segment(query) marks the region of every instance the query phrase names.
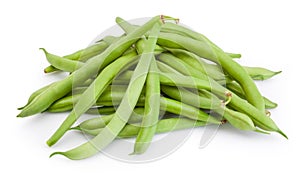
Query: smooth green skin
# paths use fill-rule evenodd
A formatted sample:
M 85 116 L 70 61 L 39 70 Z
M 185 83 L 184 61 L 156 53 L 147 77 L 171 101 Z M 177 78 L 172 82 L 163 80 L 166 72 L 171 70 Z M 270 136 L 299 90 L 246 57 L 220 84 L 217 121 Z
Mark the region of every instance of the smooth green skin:
M 23 106 L 24 107 L 19 107 L 18 110 L 21 110 L 31 103 L 34 99 L 35 98 L 40 94 L 49 88 L 50 86 L 55 84 L 56 83 L 52 83 L 50 84 L 45 86 L 37 90 L 31 94 L 27 102 L 28 103 Z
M 54 67 L 60 70 L 68 72 L 73 72 L 83 66 L 84 64 L 83 62 L 71 60 L 66 58 L 55 55 L 47 52 L 44 48 L 39 48 L 44 52 L 47 59 L 50 64 Z
M 199 37 L 199 34 L 195 32 L 192 31 L 192 33 L 190 32 L 191 30 L 183 28 L 179 25 L 176 25 L 172 23 L 164 23 L 161 30 L 162 32 L 173 33 L 174 33 L 188 37 L 190 37 L 196 40 L 204 41 L 203 40 L 203 39 Z M 129 23 L 125 20 L 120 17 L 117 17 L 115 21 L 125 32 L 125 33 L 129 33 L 139 27 L 138 25 L 133 25 Z M 228 55 L 233 58 L 241 58 L 241 54 L 231 53 L 225 53 Z M 205 40 L 212 44 L 212 45 L 217 46 L 214 44 L 206 38 Z M 162 48 L 158 45 L 157 46 L 158 48 Z M 147 33 L 146 36 L 148 36 Z
M 98 99 L 95 104 L 97 106 L 105 105 L 110 102 L 109 106 L 114 106 L 114 104 L 120 104 L 117 102 L 120 102 L 122 97 L 123 97 L 126 90 L 127 86 L 117 85 L 113 87 L 109 86 L 108 86 Z M 72 93 L 72 95 L 64 97 L 54 102 L 47 110 L 47 112 L 63 112 L 67 111 L 72 110 L 74 106 L 78 101 L 80 98 L 82 94 L 87 88 L 84 88 L 82 91 L 76 94 Z M 140 100 L 144 102 L 144 98 L 141 96 Z
M 107 115 L 115 113 L 116 109 L 115 107 L 107 107 L 103 106 L 105 107 L 90 108 L 89 111 L 88 109 L 86 113 L 88 114 L 95 115 Z
M 255 84 L 244 68 L 227 55 L 219 48 L 212 46 L 207 42 L 203 42 L 175 34 L 167 33 L 160 33 L 158 40 L 158 44 L 171 48 L 178 48 L 185 49 L 196 54 L 200 57 L 210 60 L 216 63 L 221 66 L 225 71 L 239 83 L 245 92 L 245 95 L 248 101 L 254 106 L 264 113 L 265 109 L 264 105 L 265 106 L 263 98 L 259 92 Z
M 244 93 L 242 89 L 238 83 L 234 81 L 231 81 L 226 84 L 226 88 L 230 89 L 232 91 L 236 94 L 243 99 L 245 98 Z M 265 97 L 263 97 L 265 104 L 266 109 L 272 109 L 277 107 L 278 105 L 278 104 Z
M 253 67 L 243 66 L 243 67 L 253 80 L 266 80 L 271 78 L 278 74 L 279 74 L 283 71 L 276 71 L 278 72 L 272 71 L 270 70 L 265 68 L 259 67 Z M 212 64 L 206 64 L 206 68 L 210 70 L 222 72 L 222 70 L 219 66 Z
M 146 82 L 145 105 L 144 107 L 145 109 L 144 117 L 141 123 L 141 127 L 136 138 L 135 144 L 134 147 L 134 152 L 131 154 L 142 154 L 148 149 L 156 131 L 158 119 L 159 119 L 160 107 L 160 89 L 159 72 L 154 55 L 151 60 L 151 63 L 149 71 Z
M 157 57 L 168 65 L 167 66 L 171 67 L 172 68 L 173 67 L 173 72 L 175 68 L 175 70 L 180 72 L 183 74 L 201 79 L 207 80 L 206 78 L 210 79 L 208 78 L 210 77 L 204 76 L 201 72 L 196 70 L 195 67 L 191 67 L 193 66 L 197 66 L 197 61 L 193 62 L 190 62 L 194 59 L 189 58 L 185 58 L 190 60 L 184 60 L 184 58 L 178 58 L 166 53 L 162 53 Z M 232 81 L 228 82 L 224 81 L 224 75 L 223 77 L 223 81 L 219 79 L 218 83 L 222 85 L 226 85 L 226 89 L 227 88 L 234 91 L 237 95 L 244 99 L 245 99 L 245 95 L 242 88 L 240 87 L 238 83 L 234 84 L 239 86 L 234 87 Z M 263 97 L 266 109 L 267 108 L 272 108 L 277 107 L 277 104 L 264 97 Z M 255 76 L 260 75 L 264 75 L 264 74 L 256 72 Z M 169 69 L 169 71 L 165 70 L 169 73 L 173 73 L 171 71 L 172 69 Z M 217 67 L 215 64 L 216 68 L 212 70 L 217 71 L 221 69 L 216 70 Z M 243 67 L 246 68 L 252 68 L 250 67 Z M 254 72 L 251 73 L 254 74 Z M 188 65 L 185 64 L 190 64 Z M 209 65 L 211 64 L 206 64 Z M 208 66 L 207 69 L 209 68 Z
M 224 72 L 219 69 L 219 70 L 212 69 L 210 66 L 196 55 L 188 51 L 181 49 L 168 48 L 167 50 L 171 52 L 172 54 L 186 63 L 193 67 L 193 69 L 199 70 L 201 72 L 211 77 L 212 79 L 217 80 L 223 80 L 225 79 Z
M 271 78 L 276 75 L 281 73 L 283 71 L 278 71 L 276 72 L 269 70 L 265 68 L 259 67 L 245 67 L 247 66 L 244 67 L 247 72 L 251 77 L 254 80 L 266 80 Z
M 210 82 L 196 78 L 187 76 L 183 76 L 175 74 L 161 73 L 160 78 L 160 80 L 161 84 L 173 86 L 178 86 L 190 88 L 195 89 L 193 88 L 211 90 L 212 92 L 220 97 L 224 96 L 224 93 L 228 92 L 228 90 L 222 86 L 215 82 L 211 81 Z M 247 101 L 242 99 L 236 95 L 237 94 L 232 93 L 232 97 L 229 106 L 233 107 L 238 111 L 246 114 L 251 117 L 255 125 L 267 131 L 273 131 L 277 132 L 286 138 L 288 137 L 277 127 L 277 126 L 271 118 L 267 116 L 248 102 Z
M 172 54 L 163 53 L 158 56 L 158 59 L 176 70 L 185 75 L 194 77 L 205 80 L 213 80 L 213 79 L 209 77 L 209 76 L 192 66 L 184 62 L 184 60 L 183 60 L 172 55 Z M 226 83 L 224 76 L 222 80 L 220 77 L 220 80 L 218 82 L 223 85 L 223 84 L 227 84 Z
M 204 109 L 208 109 L 219 108 L 222 104 L 222 103 L 219 99 L 217 100 L 212 101 L 212 99 L 209 99 L 205 97 L 200 96 L 186 90 L 187 89 L 181 88 L 176 88 L 168 86 L 163 85 L 162 84 L 161 89 L 164 93 L 170 97 L 180 101 L 187 104 L 191 104 L 188 102 L 193 102 L 193 105 L 191 106 L 196 106 L 196 107 Z M 195 99 L 194 96 L 197 96 Z
M 102 71 L 93 82 L 84 92 L 80 97 L 74 106 L 72 111 L 71 112 L 65 120 L 51 137 L 48 139 L 47 143 L 50 147 L 51 146 L 57 142 L 64 134 L 74 123 L 78 118 L 90 108 L 94 105 L 100 96 L 111 82 L 116 75 L 127 65 L 128 65 L 132 62 L 138 58 L 134 55 L 130 58 L 125 57 L 125 59 L 120 58 L 110 64 L 105 68 Z
M 88 59 L 97 55 L 104 51 L 110 44 L 114 42 L 115 41 L 108 39 L 111 41 L 106 41 L 104 40 L 90 46 L 84 49 L 79 50 L 71 54 L 62 57 L 71 60 L 84 61 L 88 60 Z M 58 70 L 58 69 L 51 65 L 47 67 L 44 70 L 45 73 L 50 73 Z
M 166 86 L 162 86 L 162 91 L 173 98 L 182 102 L 196 107 L 201 108 L 200 104 L 204 99 L 208 100 L 209 104 L 207 104 L 211 106 L 215 105 L 215 107 L 211 107 L 210 109 L 215 112 L 222 116 L 224 116 L 224 118 L 230 122 L 230 124 L 237 128 L 241 130 L 252 130 L 252 131 L 256 130 L 254 124 L 250 118 L 246 115 L 242 113 L 234 111 L 229 109 L 224 106 L 223 105 L 220 99 L 214 100 L 207 99 L 212 97 L 207 95 L 208 98 L 203 97 L 200 96 L 189 91 L 185 89 L 178 89 L 175 87 Z
M 210 116 L 206 113 L 196 108 L 191 106 L 169 98 L 164 97 L 160 97 L 160 110 L 162 111 L 166 111 L 174 114 L 179 115 L 195 120 L 199 120 L 205 122 L 210 122 L 215 124 L 219 124 L 221 122 L 216 119 Z M 51 112 L 62 112 L 70 110 L 74 106 L 73 102 L 78 102 L 74 99 L 79 98 L 79 96 L 77 96 L 72 99 L 71 97 L 66 97 L 59 100 L 57 105 L 55 106 L 51 106 L 48 111 Z M 113 93 L 112 94 L 108 93 L 104 95 L 105 100 L 100 98 L 101 102 L 98 102 L 102 105 L 105 104 L 105 106 L 114 106 L 119 105 L 119 101 L 120 103 L 122 98 L 125 94 L 125 91 L 112 91 Z M 141 95 L 138 102 L 138 105 L 141 104 L 140 106 L 144 106 L 145 98 Z M 102 107 L 98 113 L 96 109 L 90 109 L 91 113 L 93 110 L 93 114 L 98 114 L 103 112 L 108 113 L 103 111 Z
M 158 61 L 157 60 L 158 67 L 160 71 L 165 73 L 169 73 L 182 74 L 176 70 L 168 65 L 162 62 Z
M 109 115 L 97 117 L 86 120 L 80 123 L 77 127 L 84 129 L 92 130 L 94 129 L 103 128 L 112 120 L 114 113 Z M 134 123 L 141 122 L 144 115 L 144 108 L 135 108 L 132 113 L 128 121 L 128 123 Z
M 151 28 L 150 35 L 145 42 L 146 44 L 137 66 L 135 69 L 130 81 L 129 85 L 123 98 L 119 106 L 116 111 L 115 115 L 109 123 L 99 134 L 89 141 L 77 147 L 65 152 L 56 152 L 50 155 L 52 156 L 58 154 L 64 155 L 70 159 L 82 159 L 87 158 L 99 152 L 113 141 L 126 124 L 128 121 L 138 101 L 139 97 L 141 93 L 146 80 L 147 75 L 153 56 L 154 49 L 157 41 L 157 36 L 160 30 L 161 23 L 160 21 L 153 24 L 153 27 Z M 86 111 L 93 103 L 90 104 L 85 102 L 83 107 L 89 106 L 84 112 L 80 112 L 80 115 Z M 80 99 L 75 106 L 76 107 L 80 103 Z M 68 130 L 74 122 L 72 124 L 68 124 Z M 99 91 L 97 87 L 94 91 Z M 53 137 L 55 142 L 57 139 Z M 95 82 L 100 77 L 98 76 Z M 86 90 L 88 91 L 90 87 Z M 84 95 L 86 92 L 82 94 Z
M 233 126 L 236 128 L 241 129 L 239 130 L 255 131 L 257 130 L 253 122 L 249 116 L 243 113 L 229 109 L 225 107 L 224 110 L 224 112 L 222 111 L 223 115 L 224 114 L 224 118 Z
M 158 121 L 157 126 L 157 130 L 156 128 L 155 134 L 168 132 L 185 129 L 203 126 L 207 125 L 207 123 L 199 121 L 194 121 L 189 119 L 179 118 L 170 118 L 166 119 L 163 119 Z M 137 125 L 127 124 L 118 135 L 118 138 L 126 138 L 135 137 L 139 132 L 141 128 L 139 125 Z M 89 134 L 95 136 L 102 132 L 103 128 L 91 129 L 92 130 L 77 127 L 73 129 L 79 130 L 86 134 Z
M 44 73 L 50 73 L 60 70 L 56 68 L 55 67 L 51 65 L 45 68 L 44 69 Z
M 82 67 L 74 72 L 70 75 L 64 79 L 56 83 L 56 85 L 45 91 L 33 100 L 29 105 L 25 107 L 22 111 L 17 117 L 24 117 L 36 114 L 44 111 L 55 101 L 62 97 L 68 93 L 72 90 L 72 86 L 75 86 L 83 82 L 96 74 L 110 63 L 117 59 L 119 57 L 133 44 L 142 36 L 148 31 L 150 30 L 155 23 L 160 22 L 160 16 L 156 16 L 142 26 L 131 33 L 125 36 L 116 42 L 111 45 L 102 53 L 88 60 L 88 62 Z

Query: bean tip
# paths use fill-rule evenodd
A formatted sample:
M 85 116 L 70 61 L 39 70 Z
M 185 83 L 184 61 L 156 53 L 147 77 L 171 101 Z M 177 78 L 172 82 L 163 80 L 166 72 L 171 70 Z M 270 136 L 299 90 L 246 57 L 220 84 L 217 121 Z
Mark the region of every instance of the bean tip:
M 278 71 L 274 73 L 276 74 L 275 75 L 282 73 L 282 71 Z
M 25 106 L 24 106 L 17 108 L 17 110 L 21 110 L 24 109 Z
M 50 147 L 56 143 L 55 141 L 51 140 L 51 138 L 48 140 L 47 140 L 46 144 Z
M 288 139 L 288 137 L 283 131 L 279 130 L 277 132 L 281 135 L 287 139 Z
M 47 52 L 45 48 L 39 48 L 39 50 L 42 50 L 46 55 L 47 53 Z
M 63 152 L 52 152 L 54 153 L 50 154 L 49 158 L 53 157 L 52 156 L 60 154 L 60 155 L 64 155 Z

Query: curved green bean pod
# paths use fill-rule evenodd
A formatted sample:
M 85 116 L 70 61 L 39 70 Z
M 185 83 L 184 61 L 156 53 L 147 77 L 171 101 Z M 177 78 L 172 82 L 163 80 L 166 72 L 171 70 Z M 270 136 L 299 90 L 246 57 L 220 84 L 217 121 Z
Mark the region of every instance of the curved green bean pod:
M 147 44 L 141 56 L 138 64 L 132 76 L 127 90 L 114 116 L 108 125 L 95 137 L 89 141 L 75 148 L 65 152 L 56 152 L 50 155 L 60 154 L 65 156 L 71 159 L 83 159 L 91 156 L 102 150 L 104 148 L 114 140 L 127 122 L 137 102 L 142 90 L 144 84 L 146 80 L 147 75 L 146 75 L 149 69 L 151 59 L 153 56 L 154 49 L 157 41 L 157 36 L 160 30 L 161 22 L 154 24 L 147 41 L 144 42 Z M 49 144 L 54 143 L 62 136 L 65 131 L 66 127 L 62 127 L 63 131 L 58 130 L 58 134 L 51 138 Z M 70 117 L 71 122 L 65 122 L 68 128 L 76 121 L 76 114 L 75 117 Z M 87 103 L 85 101 L 83 107 L 89 106 L 90 107 L 94 102 Z M 76 109 L 76 106 L 80 105 L 80 99 L 73 109 Z M 97 84 L 95 91 L 99 91 Z M 83 97 L 85 93 L 90 93 L 86 91 L 83 95 Z M 84 112 L 78 112 L 81 114 Z M 100 77 L 98 76 L 96 80 Z M 85 111 L 85 109 L 81 111 Z M 130 107 L 130 109 L 127 108 Z
M 185 49 L 194 53 L 203 58 L 208 59 L 221 65 L 223 69 L 233 77 L 242 87 L 245 92 L 247 100 L 253 105 L 260 110 L 264 112 L 265 108 L 264 105 L 265 105 L 262 97 L 253 81 L 244 69 L 240 65 L 227 55 L 220 49 L 216 47 L 208 45 L 208 42 L 203 42 L 191 39 L 180 35 L 167 33 L 160 33 L 158 40 L 158 44 L 168 47 L 172 48 L 176 47 Z
M 47 90 L 42 93 L 34 100 L 27 106 L 21 112 L 17 117 L 24 117 L 39 113 L 45 111 L 52 103 L 66 94 L 71 91 L 72 87 L 84 82 L 85 80 L 98 73 L 98 71 L 102 69 L 117 58 L 119 57 L 133 44 L 143 35 L 156 23 L 160 21 L 160 16 L 156 16 L 142 26 L 131 33 L 125 36 L 116 42 L 111 45 L 102 53 L 92 58 L 82 67 L 74 72 L 70 75 L 64 79 L 58 82 L 53 86 L 51 90 Z M 122 56 L 123 59 L 127 57 Z
M 231 81 L 226 84 L 226 87 L 232 91 L 237 95 L 243 99 L 245 98 L 244 93 L 244 92 L 238 83 L 234 81 Z M 263 97 L 265 103 L 265 107 L 268 109 L 272 109 L 277 107 L 278 105 L 278 104 L 263 96 Z
M 273 131 L 277 132 L 286 138 L 288 137 L 278 128 L 278 127 L 274 122 L 272 119 L 267 116 L 262 112 L 250 104 L 245 100 L 242 99 L 233 93 L 232 92 L 232 97 L 230 103 L 228 105 L 233 107 L 239 111 L 245 113 L 251 117 L 256 126 L 257 126 L 267 131 Z M 217 83 L 211 81 L 211 83 L 207 81 L 187 76 L 182 76 L 174 74 L 161 73 L 160 78 L 161 83 L 166 85 L 175 86 L 180 86 L 190 88 L 195 88 L 195 86 L 199 89 L 203 89 L 210 90 L 217 95 L 221 97 L 222 96 L 228 91 Z
M 221 107 L 222 103 L 221 100 L 212 100 L 205 97 L 202 97 L 198 95 L 188 91 L 186 89 L 182 88 L 178 88 L 162 85 L 161 88 L 164 93 L 169 96 L 184 103 L 191 104 L 189 105 L 195 106 L 199 108 L 206 109 L 210 109 L 217 108 Z M 190 103 L 192 102 L 193 104 Z M 195 97 L 196 96 L 198 97 Z
M 250 130 L 254 131 L 257 130 L 254 125 L 251 119 L 246 115 L 242 113 L 235 111 L 229 109 L 224 106 L 223 105 L 220 99 L 213 100 L 213 101 L 207 98 L 213 98 L 210 96 L 202 97 L 187 90 L 181 89 L 177 89 L 173 87 L 162 86 L 163 91 L 167 89 L 166 93 L 171 94 L 174 99 L 182 101 L 184 103 L 188 104 L 192 106 L 199 107 L 201 108 L 200 103 L 204 101 L 204 100 L 208 100 L 207 103 L 208 106 L 213 106 L 215 102 L 216 103 L 215 107 L 211 107 L 211 111 L 212 110 L 224 117 L 224 118 L 230 122 L 230 124 L 237 128 L 241 130 Z
M 133 57 L 121 60 L 120 59 L 115 61 L 106 67 L 97 77 L 93 82 L 85 91 L 80 97 L 74 106 L 73 109 L 69 115 L 66 119 L 57 130 L 49 139 L 46 143 L 50 146 L 56 143 L 64 134 L 71 126 L 77 119 L 80 115 L 84 113 L 93 105 L 111 82 L 116 74 L 121 71 L 124 67 L 132 62 L 138 58 L 134 55 Z
M 39 48 L 44 52 L 49 63 L 54 67 L 60 70 L 69 72 L 73 72 L 84 65 L 85 64 L 79 61 L 76 61 L 65 58 L 58 56 L 55 55 L 47 52 L 44 48 Z
M 114 114 L 109 114 L 111 115 L 102 116 L 89 119 L 82 122 L 77 126 L 75 126 L 81 128 L 86 129 L 92 130 L 94 129 L 103 128 L 110 122 L 113 117 Z M 128 121 L 128 123 L 134 123 L 141 122 L 144 115 L 144 108 L 135 108 L 132 113 Z
M 31 103 L 34 99 L 35 98 L 40 94 L 46 90 L 51 86 L 55 84 L 55 83 L 56 82 L 52 83 L 41 88 L 32 93 L 29 98 L 27 102 L 27 104 L 22 107 L 18 108 L 18 110 L 21 110 Z
M 203 73 L 199 70 L 198 70 L 184 62 L 183 61 L 183 60 L 176 57 L 170 54 L 163 53 L 158 56 L 158 59 L 175 69 L 181 73 L 185 75 L 194 77 L 205 80 L 212 80 L 211 78 Z M 218 82 L 223 85 L 223 84 L 227 84 L 226 83 L 224 76 L 219 78 L 218 77 Z
M 84 49 L 79 50 L 71 54 L 62 57 L 71 60 L 84 61 L 88 60 L 90 58 L 99 54 L 105 50 L 112 42 L 110 43 L 107 41 L 101 41 L 88 47 Z M 44 69 L 44 72 L 47 73 L 53 72 L 58 70 L 58 69 L 51 65 Z
M 144 117 L 141 123 L 141 127 L 138 133 L 135 143 L 134 148 L 134 152 L 131 154 L 141 154 L 145 152 L 148 148 L 149 147 L 156 130 L 159 117 L 160 105 L 160 90 L 159 71 L 157 67 L 156 61 L 154 55 L 151 60 L 151 63 L 149 71 L 146 82 L 145 107 L 144 105 L 145 110 Z
M 225 79 L 224 72 L 220 68 L 217 70 L 211 68 L 209 64 L 205 62 L 196 55 L 195 54 L 185 50 L 181 49 L 167 48 L 168 52 L 169 51 L 178 58 L 193 67 L 193 69 L 196 69 L 216 80 L 223 80 Z
M 190 29 L 181 28 L 181 26 L 180 25 L 176 25 L 172 23 L 165 23 L 162 27 L 162 32 L 168 32 L 166 33 L 172 32 L 176 34 L 182 35 L 184 36 L 194 38 L 192 39 L 203 41 L 203 38 L 198 36 L 202 34 L 200 34 L 196 32 L 191 33 L 187 31 Z M 131 32 L 140 26 L 137 25 L 133 25 L 129 23 L 125 20 L 120 17 L 116 17 L 116 23 L 127 33 Z M 231 53 L 225 53 L 229 56 L 233 58 L 241 58 L 241 54 Z M 214 44 L 206 38 L 204 39 L 209 42 L 212 45 L 217 46 Z M 156 45 L 159 47 L 157 48 L 162 48 L 158 46 L 160 45 Z M 147 33 L 146 36 L 148 36 Z

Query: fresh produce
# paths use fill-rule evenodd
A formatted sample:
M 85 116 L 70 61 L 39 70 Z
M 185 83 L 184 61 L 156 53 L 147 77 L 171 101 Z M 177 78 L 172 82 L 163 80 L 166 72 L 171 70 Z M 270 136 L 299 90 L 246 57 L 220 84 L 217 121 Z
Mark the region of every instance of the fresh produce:
M 87 158 L 99 152 L 116 139 L 136 137 L 132 154 L 143 154 L 150 147 L 154 134 L 202 126 L 209 124 L 223 124 L 227 122 L 237 129 L 262 133 L 277 132 L 287 138 L 270 117 L 265 108 L 276 108 L 277 104 L 261 95 L 253 80 L 266 80 L 280 73 L 263 68 L 242 66 L 232 58 L 240 58 L 241 54 L 227 53 L 200 33 L 191 30 L 178 24 L 178 19 L 167 16 L 155 16 L 142 26 L 134 25 L 118 17 L 116 19 L 117 24 L 125 31 L 121 36 L 107 36 L 88 47 L 62 57 L 50 53 L 41 47 L 50 65 L 44 69 L 45 73 L 58 72 L 67 72 L 71 73 L 64 79 L 50 84 L 36 91 L 30 96 L 26 105 L 17 109 L 21 110 L 19 117 L 25 117 L 44 112 L 69 112 L 68 116 L 60 126 L 48 140 L 47 144 L 51 146 L 58 142 L 68 130 L 76 130 L 94 137 L 90 141 L 65 152 L 54 152 L 51 156 L 60 154 L 74 160 Z M 101 115 L 84 121 L 74 126 L 79 117 L 86 113 Z

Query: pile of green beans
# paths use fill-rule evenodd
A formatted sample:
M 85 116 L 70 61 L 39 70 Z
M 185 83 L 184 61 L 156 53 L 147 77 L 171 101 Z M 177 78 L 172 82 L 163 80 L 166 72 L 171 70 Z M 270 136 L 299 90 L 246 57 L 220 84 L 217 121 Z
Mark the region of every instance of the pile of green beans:
M 26 105 L 17 109 L 22 110 L 17 117 L 25 117 L 44 112 L 52 113 L 63 112 L 69 112 L 68 116 L 46 143 L 51 146 L 58 142 L 68 130 L 74 130 L 93 136 L 88 142 L 65 152 L 54 152 L 51 156 L 60 154 L 74 160 L 87 158 L 101 151 L 116 139 L 136 137 L 132 154 L 142 154 L 147 151 L 156 133 L 160 133 L 215 124 L 223 124 L 228 123 L 237 129 L 262 133 L 277 132 L 287 138 L 270 117 L 270 112 L 266 110 L 276 108 L 278 104 L 262 96 L 255 84 L 254 80 L 266 80 L 280 73 L 259 67 L 240 66 L 234 58 L 241 58 L 240 54 L 225 52 L 203 35 L 178 24 L 178 19 L 167 16 L 155 16 L 143 25 L 133 25 L 119 17 L 116 18 L 116 22 L 125 32 L 119 36 L 107 36 L 88 47 L 62 57 L 50 53 L 41 47 L 50 65 L 44 69 L 45 73 L 60 72 L 69 72 L 68 76 L 62 80 L 54 82 L 37 90 L 30 96 Z M 97 115 L 80 123 L 76 122 L 83 114 L 92 115 Z

